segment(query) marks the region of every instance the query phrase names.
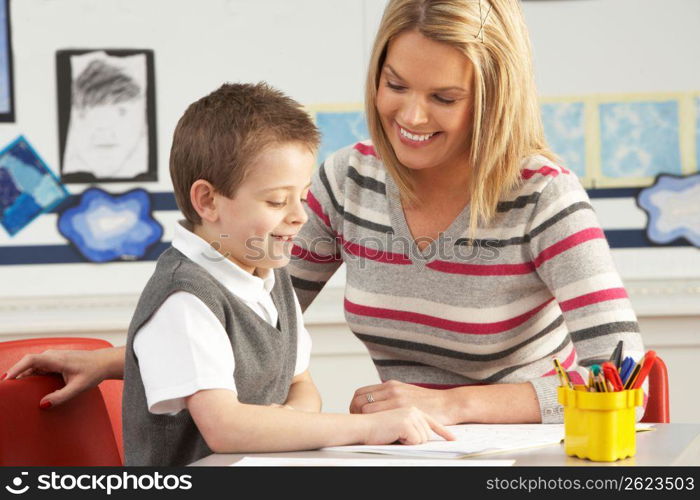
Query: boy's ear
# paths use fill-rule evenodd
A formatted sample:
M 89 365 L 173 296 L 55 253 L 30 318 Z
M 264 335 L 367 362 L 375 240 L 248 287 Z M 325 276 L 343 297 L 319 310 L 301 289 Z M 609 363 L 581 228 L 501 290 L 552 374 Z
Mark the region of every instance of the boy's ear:
M 190 201 L 192 206 L 201 218 L 209 222 L 215 222 L 218 218 L 218 213 L 216 208 L 215 197 L 216 192 L 213 186 L 207 180 L 199 179 L 192 184 L 190 191 Z

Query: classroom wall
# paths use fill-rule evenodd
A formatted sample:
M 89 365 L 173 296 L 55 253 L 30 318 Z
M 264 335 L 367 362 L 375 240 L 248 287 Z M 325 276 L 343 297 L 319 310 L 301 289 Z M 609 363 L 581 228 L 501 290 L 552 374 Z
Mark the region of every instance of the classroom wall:
M 157 112 L 158 182 L 148 183 L 118 183 L 107 186 L 115 194 L 139 187 L 158 193 L 168 192 L 167 156 L 174 125 L 187 104 L 226 81 L 269 81 L 309 107 L 338 106 L 360 109 L 367 56 L 385 0 L 150 0 L 16 0 L 11 3 L 16 122 L 0 124 L 0 146 L 23 133 L 50 167 L 58 171 L 59 157 L 56 99 L 55 50 L 71 48 L 146 48 L 154 50 Z M 532 38 L 537 84 L 543 98 L 700 92 L 700 73 L 694 56 L 699 43 L 700 2 L 689 0 L 623 0 L 524 1 L 523 6 Z M 85 263 L 0 265 L 0 341 L 35 336 L 96 335 L 121 345 L 138 294 L 153 268 L 153 261 L 99 264 Z M 673 248 L 615 247 L 612 252 L 639 317 L 644 340 L 669 363 L 673 421 L 700 422 L 700 402 L 687 396 L 700 353 L 700 250 L 687 245 Z M 378 380 L 365 349 L 344 326 L 342 310 L 343 273 L 341 269 L 305 315 L 314 340 L 312 370 L 324 398 L 326 411 L 345 411 L 355 388 Z M 592 199 L 605 231 L 642 230 L 647 220 L 630 197 Z M 65 244 L 56 231 L 57 213 L 44 214 L 13 238 L 0 233 L 0 247 Z M 180 215 L 174 210 L 156 210 L 153 215 L 164 227 L 163 241 L 171 241 L 173 225 Z M 76 195 L 86 186 L 68 185 Z

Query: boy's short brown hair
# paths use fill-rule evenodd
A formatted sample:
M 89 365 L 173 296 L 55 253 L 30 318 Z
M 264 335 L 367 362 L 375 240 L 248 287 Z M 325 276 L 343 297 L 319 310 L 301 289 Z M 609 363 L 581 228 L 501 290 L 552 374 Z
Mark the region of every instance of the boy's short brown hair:
M 219 193 L 232 198 L 245 176 L 247 168 L 262 151 L 270 145 L 292 142 L 304 144 L 314 152 L 319 145 L 320 134 L 309 116 L 297 102 L 263 82 L 257 84 L 225 84 L 210 94 L 191 104 L 180 119 L 175 129 L 170 156 L 170 172 L 177 204 L 187 220 L 194 224 L 201 224 L 201 219 L 190 203 L 190 188 L 197 179 L 208 180 Z

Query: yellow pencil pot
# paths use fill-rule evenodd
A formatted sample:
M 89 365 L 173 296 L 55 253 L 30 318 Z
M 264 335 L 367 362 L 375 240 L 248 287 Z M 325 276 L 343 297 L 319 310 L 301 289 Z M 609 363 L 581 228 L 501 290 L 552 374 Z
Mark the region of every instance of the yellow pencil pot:
M 602 393 L 575 390 L 565 387 L 558 387 L 558 400 L 564 406 L 565 449 L 566 455 L 598 461 L 610 462 L 634 456 L 636 452 L 635 407 L 643 405 L 643 393 L 641 389 Z

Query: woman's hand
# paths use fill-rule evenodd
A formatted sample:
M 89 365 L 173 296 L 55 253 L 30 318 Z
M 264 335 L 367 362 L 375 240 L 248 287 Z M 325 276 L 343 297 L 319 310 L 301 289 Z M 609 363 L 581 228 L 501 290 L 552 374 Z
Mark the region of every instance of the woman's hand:
M 104 380 L 106 373 L 106 365 L 107 361 L 102 350 L 89 351 L 83 350 L 59 350 L 51 349 L 38 354 L 32 354 L 26 355 L 8 370 L 5 378 L 10 379 L 15 378 L 19 379 L 27 376 L 54 373 L 61 374 L 66 385 L 62 388 L 44 396 L 40 402 L 40 408 L 48 408 L 62 404 L 84 391 L 97 385 Z
M 350 413 L 375 413 L 381 411 L 399 408 L 415 407 L 432 416 L 439 422 L 445 425 L 453 424 L 449 415 L 449 406 L 446 395 L 446 391 L 423 388 L 393 380 L 381 384 L 362 387 L 355 392 L 349 408 Z

